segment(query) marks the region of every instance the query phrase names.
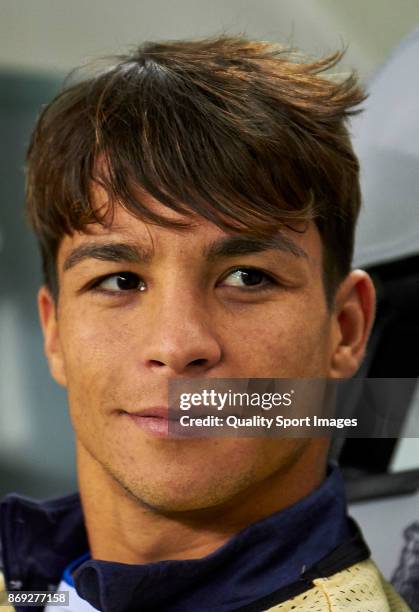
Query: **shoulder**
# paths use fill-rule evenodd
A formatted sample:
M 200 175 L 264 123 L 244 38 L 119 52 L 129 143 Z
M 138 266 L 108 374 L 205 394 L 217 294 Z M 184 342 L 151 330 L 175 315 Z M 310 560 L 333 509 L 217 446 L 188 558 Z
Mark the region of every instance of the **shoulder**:
M 7 599 L 7 594 L 6 592 L 4 576 L 0 565 L 0 604 L 2 607 L 2 612 L 14 612 L 14 608 L 10 606 L 7 606 L 3 607 L 4 603 Z M 1 563 L 1 558 L 0 561 Z
M 347 609 L 351 601 L 355 606 L 360 602 L 368 604 L 368 609 L 384 612 L 412 612 L 409 607 L 384 578 L 373 561 L 369 559 L 353 565 L 327 578 L 318 578 L 313 580 L 314 587 L 290 600 L 269 609 L 269 612 L 287 612 L 292 610 L 319 609 L 330 612 L 340 612 Z

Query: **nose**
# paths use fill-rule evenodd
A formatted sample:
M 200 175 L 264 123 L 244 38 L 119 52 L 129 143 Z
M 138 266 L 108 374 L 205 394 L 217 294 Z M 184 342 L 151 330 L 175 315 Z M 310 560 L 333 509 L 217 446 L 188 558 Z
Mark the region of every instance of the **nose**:
M 222 356 L 221 343 L 216 333 L 215 322 L 210 319 L 211 314 L 205 304 L 198 301 L 194 295 L 186 296 L 183 292 L 182 296 L 171 295 L 154 301 L 148 318 L 145 339 L 144 359 L 147 368 L 169 376 L 173 375 L 200 376 L 218 364 Z

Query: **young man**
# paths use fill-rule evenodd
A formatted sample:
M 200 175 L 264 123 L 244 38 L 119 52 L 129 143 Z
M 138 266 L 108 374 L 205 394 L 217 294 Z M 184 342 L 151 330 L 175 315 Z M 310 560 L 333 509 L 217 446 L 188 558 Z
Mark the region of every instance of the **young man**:
M 28 209 L 42 252 L 46 284 L 39 291 L 39 309 L 51 373 L 56 381 L 67 388 L 71 418 L 75 430 L 80 494 L 40 504 L 10 495 L 2 505 L 1 525 L 6 586 L 28 590 L 56 588 L 64 576 L 63 590 L 71 590 L 74 610 L 194 612 L 198 611 L 342 609 L 399 610 L 407 609 L 376 569 L 355 525 L 347 517 L 341 479 L 336 467 L 326 467 L 328 444 L 324 438 L 179 438 L 167 436 L 168 381 L 176 378 L 339 378 L 352 376 L 361 362 L 373 320 L 375 291 L 366 272 L 351 270 L 354 230 L 360 204 L 357 164 L 344 122 L 364 98 L 353 76 L 341 80 L 320 74 L 335 65 L 341 54 L 311 63 L 269 44 L 232 37 L 145 45 L 102 71 L 68 87 L 41 114 L 28 153 Z

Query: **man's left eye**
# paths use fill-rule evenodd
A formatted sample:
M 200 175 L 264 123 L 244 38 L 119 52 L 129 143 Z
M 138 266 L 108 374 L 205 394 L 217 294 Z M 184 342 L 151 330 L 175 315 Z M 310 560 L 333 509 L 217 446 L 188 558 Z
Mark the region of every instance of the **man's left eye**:
M 266 273 L 261 270 L 254 268 L 242 268 L 232 271 L 223 281 L 223 285 L 226 285 L 234 287 L 246 287 L 267 288 L 275 284 L 275 281 Z
M 141 291 L 145 291 L 145 285 L 141 278 L 137 274 L 129 272 L 122 272 L 115 274 L 109 275 L 99 280 L 94 284 L 93 288 L 96 289 L 109 292 L 119 292 L 136 290 Z

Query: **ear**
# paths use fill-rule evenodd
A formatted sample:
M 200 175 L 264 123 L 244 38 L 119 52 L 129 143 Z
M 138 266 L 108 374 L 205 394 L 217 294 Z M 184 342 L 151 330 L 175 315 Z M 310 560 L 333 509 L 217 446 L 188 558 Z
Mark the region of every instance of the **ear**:
M 55 381 L 61 385 L 66 386 L 66 380 L 63 357 L 60 343 L 59 332 L 59 327 L 57 315 L 57 304 L 46 286 L 42 286 L 38 293 L 38 307 L 40 319 L 44 337 L 44 350 L 47 357 L 51 374 Z
M 372 280 L 366 272 L 361 270 L 353 270 L 344 280 L 338 288 L 335 298 L 333 315 L 334 321 L 334 329 L 332 335 L 332 351 L 329 376 L 333 378 L 348 378 L 356 373 L 364 357 L 367 343 L 375 317 L 375 290 Z

